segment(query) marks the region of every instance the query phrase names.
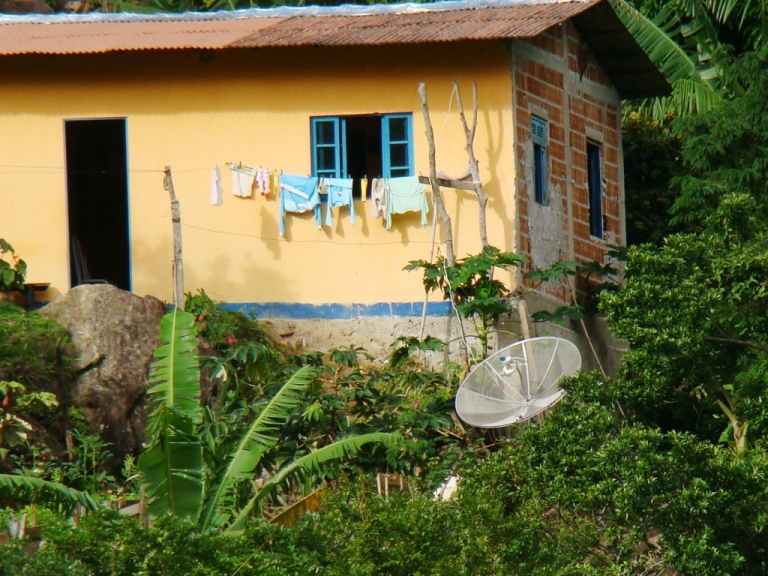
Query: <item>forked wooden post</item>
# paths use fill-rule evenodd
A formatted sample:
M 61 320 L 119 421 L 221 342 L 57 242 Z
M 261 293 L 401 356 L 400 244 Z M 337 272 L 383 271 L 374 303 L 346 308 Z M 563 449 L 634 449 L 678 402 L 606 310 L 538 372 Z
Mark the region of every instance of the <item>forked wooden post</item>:
M 488 197 L 484 193 L 481 179 L 480 179 L 478 162 L 474 153 L 473 145 L 477 127 L 478 109 L 478 102 L 477 85 L 474 81 L 472 85 L 473 103 L 473 115 L 471 128 L 467 123 L 459 87 L 459 83 L 455 79 L 454 84 L 459 111 L 459 115 L 465 135 L 466 141 L 465 149 L 467 153 L 470 173 L 474 186 L 474 190 L 477 197 L 479 210 L 479 233 L 482 247 L 488 246 L 486 219 L 486 208 Z
M 170 166 L 165 166 L 164 188 L 169 192 L 171 203 L 171 212 L 173 227 L 174 257 L 173 266 L 174 288 L 174 305 L 180 309 L 183 309 L 184 301 L 184 289 L 182 247 L 181 219 L 180 214 L 179 202 L 175 194 Z

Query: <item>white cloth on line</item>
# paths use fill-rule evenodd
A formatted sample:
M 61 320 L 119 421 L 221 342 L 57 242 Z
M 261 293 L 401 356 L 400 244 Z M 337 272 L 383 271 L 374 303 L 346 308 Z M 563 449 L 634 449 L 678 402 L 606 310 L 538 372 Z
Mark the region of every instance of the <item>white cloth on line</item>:
M 211 180 L 211 196 L 210 201 L 212 205 L 219 206 L 223 205 L 223 188 L 221 182 L 221 170 L 219 166 L 215 166 L 212 171 Z

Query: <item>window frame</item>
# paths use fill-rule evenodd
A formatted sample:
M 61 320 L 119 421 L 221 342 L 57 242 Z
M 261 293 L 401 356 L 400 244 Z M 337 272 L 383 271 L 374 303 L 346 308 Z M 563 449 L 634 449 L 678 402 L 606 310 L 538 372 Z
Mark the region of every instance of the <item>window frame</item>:
M 591 139 L 587 139 L 587 147 L 586 151 L 587 161 L 587 186 L 589 210 L 589 220 L 590 236 L 596 238 L 603 239 L 604 232 L 602 198 L 602 143 Z
M 381 151 L 382 175 L 368 175 L 369 178 L 379 177 L 388 178 L 414 175 L 414 158 L 413 113 L 389 113 L 387 114 L 371 114 L 310 117 L 312 176 L 321 177 L 346 178 L 347 173 L 346 119 L 356 116 L 370 116 L 380 118 L 381 126 Z M 334 148 L 334 169 L 326 168 L 319 170 L 319 150 L 323 148 Z M 333 125 L 334 135 L 334 143 L 319 143 L 317 129 L 323 123 L 329 123 Z M 391 140 L 391 120 L 405 120 L 405 139 Z M 406 164 L 393 164 L 393 146 L 406 145 Z M 407 172 L 407 174 L 392 175 L 393 171 L 402 172 Z
M 548 140 L 548 120 L 532 113 L 531 118 L 531 135 L 533 154 L 533 176 L 534 198 L 535 202 L 540 205 L 545 206 L 549 206 L 548 181 L 548 156 L 547 152 Z

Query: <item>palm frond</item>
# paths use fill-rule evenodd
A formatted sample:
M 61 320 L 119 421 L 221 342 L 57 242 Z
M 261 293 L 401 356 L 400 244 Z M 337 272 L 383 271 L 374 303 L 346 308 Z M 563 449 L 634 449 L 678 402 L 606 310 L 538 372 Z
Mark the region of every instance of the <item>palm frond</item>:
M 226 531 L 231 532 L 242 530 L 253 509 L 291 475 L 300 471 L 313 472 L 321 472 L 323 463 L 333 460 L 348 459 L 356 456 L 362 446 L 369 443 L 376 443 L 389 446 L 399 441 L 401 437 L 395 433 L 384 433 L 376 432 L 342 439 L 293 461 L 268 480 L 264 485 L 239 512 L 235 519 Z
M 643 116 L 656 121 L 662 122 L 671 115 L 676 116 L 684 116 L 704 113 L 714 108 L 722 99 L 718 93 L 704 87 L 699 82 L 682 79 L 673 83 L 673 91 L 670 96 L 661 98 L 645 99 L 637 103 L 634 110 Z
M 302 394 L 316 376 L 316 370 L 306 366 L 299 370 L 286 382 L 265 407 L 240 440 L 229 458 L 228 463 L 211 488 L 205 506 L 201 522 L 203 529 L 224 524 L 229 516 L 221 508 L 221 504 L 227 493 L 234 485 L 243 480 L 250 480 L 264 453 L 275 445 L 279 439 L 281 427 L 286 423 L 291 414 L 291 410 L 300 404 Z
M 157 516 L 169 511 L 179 516 L 195 520 L 199 517 L 203 496 L 202 449 L 197 432 L 197 425 L 201 420 L 201 410 L 199 402 L 199 366 L 193 316 L 177 308 L 161 319 L 161 339 L 164 343 L 155 350 L 156 360 L 149 380 L 156 385 L 149 389 L 151 410 L 147 428 L 148 445 L 138 462 L 143 482 L 151 499 L 150 512 Z
M 79 504 L 90 510 L 96 510 L 102 507 L 89 493 L 76 490 L 57 482 L 48 481 L 35 477 L 7 474 L 0 474 L 0 490 L 4 491 L 18 499 L 24 491 L 30 495 L 43 491 L 47 493 L 55 499 L 72 506 Z

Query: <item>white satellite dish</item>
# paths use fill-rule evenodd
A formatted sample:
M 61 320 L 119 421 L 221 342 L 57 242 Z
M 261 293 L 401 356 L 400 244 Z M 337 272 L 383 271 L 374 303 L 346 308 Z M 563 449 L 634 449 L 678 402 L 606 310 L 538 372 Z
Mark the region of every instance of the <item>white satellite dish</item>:
M 559 401 L 565 393 L 557 384 L 562 378 L 576 374 L 581 369 L 581 356 L 577 347 L 570 341 L 555 337 L 540 337 L 520 341 L 500 350 L 478 365 L 464 380 L 458 390 L 455 402 L 456 411 L 462 420 L 472 426 L 486 428 L 500 428 L 523 422 L 535 416 Z

